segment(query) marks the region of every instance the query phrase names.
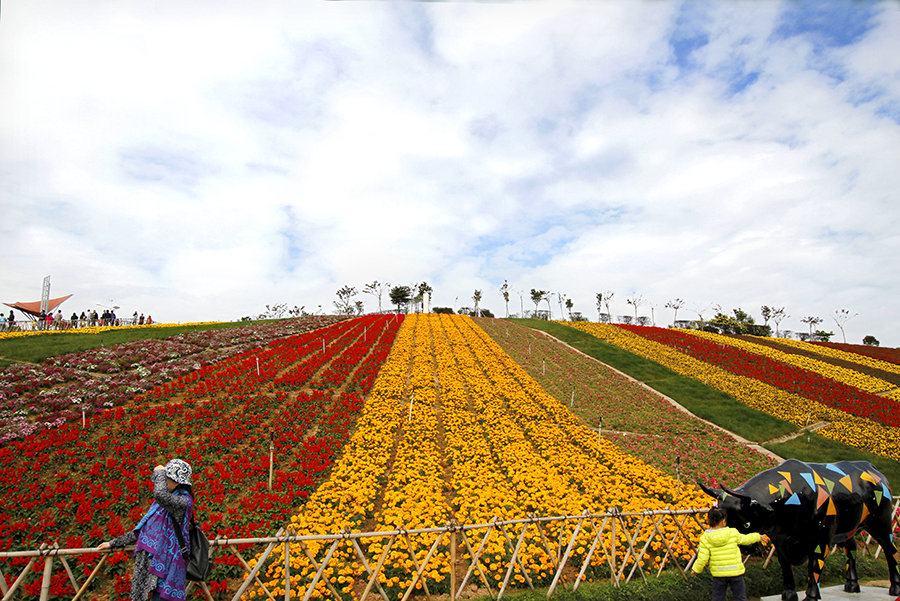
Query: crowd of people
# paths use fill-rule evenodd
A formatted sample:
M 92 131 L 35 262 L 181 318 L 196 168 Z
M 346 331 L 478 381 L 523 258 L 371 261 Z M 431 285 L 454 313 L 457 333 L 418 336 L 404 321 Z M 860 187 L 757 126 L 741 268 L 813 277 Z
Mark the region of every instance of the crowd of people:
M 0 313 L 0 331 L 12 331 L 24 329 L 31 329 L 44 331 L 55 330 L 64 330 L 88 327 L 107 326 L 151 325 L 153 321 L 152 316 L 145 316 L 135 311 L 131 318 L 119 318 L 112 309 L 104 309 L 101 314 L 95 309 L 84 311 L 79 315 L 74 311 L 67 320 L 59 309 L 56 313 L 42 311 L 40 315 L 22 323 L 17 322 L 14 311 L 10 310 L 8 316 Z

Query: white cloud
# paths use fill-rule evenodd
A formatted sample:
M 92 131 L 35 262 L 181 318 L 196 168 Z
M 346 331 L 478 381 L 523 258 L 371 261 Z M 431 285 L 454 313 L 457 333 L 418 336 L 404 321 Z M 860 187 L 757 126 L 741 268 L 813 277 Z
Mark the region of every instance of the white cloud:
M 887 344 L 900 345 L 900 332 L 886 299 L 898 295 L 897 152 L 900 146 L 900 65 L 892 52 L 900 27 L 900 12 L 894 4 L 875 5 L 870 29 L 849 45 L 826 47 L 808 35 L 772 35 L 783 23 L 784 5 L 637 3 L 206 3 L 153 7 L 144 3 L 37 2 L 5 7 L 0 46 L 0 189 L 3 200 L 0 289 L 8 301 L 37 298 L 41 276 L 52 273 L 55 293 L 74 292 L 73 306 L 115 299 L 129 314 L 133 307 L 163 320 L 234 319 L 280 301 L 330 310 L 335 289 L 379 279 L 401 284 L 427 280 L 435 287 L 434 305 L 470 304 L 473 289 L 484 290 L 484 306 L 503 313 L 499 287 L 506 278 L 515 291 L 538 287 L 564 293 L 593 318 L 596 292 L 615 289 L 614 314 L 632 313 L 624 299 L 637 291 L 655 303 L 658 323 L 670 313 L 659 308 L 676 295 L 688 300 L 682 314 L 714 302 L 756 313 L 761 303 L 786 305 L 797 330 L 801 314 L 829 315 L 843 305 L 860 314 L 846 329 L 854 341 L 871 332 Z

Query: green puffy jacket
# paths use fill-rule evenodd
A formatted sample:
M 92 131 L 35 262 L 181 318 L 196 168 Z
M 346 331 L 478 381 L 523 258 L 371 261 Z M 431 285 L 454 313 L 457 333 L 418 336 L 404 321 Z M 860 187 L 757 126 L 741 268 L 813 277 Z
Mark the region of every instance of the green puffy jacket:
M 691 569 L 697 574 L 701 573 L 708 561 L 710 565 L 710 572 L 713 577 L 722 577 L 742 575 L 745 571 L 739 546 L 759 542 L 761 537 L 759 533 L 742 534 L 733 528 L 727 528 L 710 529 L 704 532 L 700 539 L 697 558 Z

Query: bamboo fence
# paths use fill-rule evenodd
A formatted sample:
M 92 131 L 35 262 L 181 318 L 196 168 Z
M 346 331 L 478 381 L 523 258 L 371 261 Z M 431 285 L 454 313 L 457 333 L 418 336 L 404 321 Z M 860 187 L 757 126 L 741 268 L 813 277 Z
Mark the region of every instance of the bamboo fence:
M 576 591 L 592 566 L 602 565 L 607 578 L 616 586 L 629 582 L 638 574 L 645 582 L 648 576 L 657 577 L 672 564 L 684 578 L 696 556 L 696 539 L 688 534 L 689 527 L 706 528 L 700 519 L 709 509 L 700 509 L 623 512 L 612 509 L 606 513 L 548 517 L 529 516 L 519 519 L 465 525 L 454 522 L 437 528 L 302 535 L 279 530 L 275 536 L 255 538 L 217 538 L 209 540 L 211 562 L 220 553 L 230 552 L 243 570 L 243 579 L 231 579 L 236 589 L 223 598 L 239 601 L 252 587 L 257 597 L 275 601 L 276 596 L 267 586 L 266 571 L 280 572 L 284 600 L 308 601 L 313 597 L 330 597 L 337 601 L 365 601 L 374 596 L 386 601 L 397 601 L 389 596 L 381 582 L 389 553 L 400 549 L 407 553 L 414 569 L 405 576 L 408 583 L 399 601 L 406 601 L 420 589 L 428 601 L 436 595 L 429 590 L 426 574 L 438 560 L 449 574 L 449 601 L 456 601 L 470 583 L 497 601 L 510 590 L 515 572 L 520 582 L 535 590 L 534 576 L 520 555 L 527 532 L 542 545 L 553 564 L 553 576 L 547 589 L 548 599 L 560 585 L 569 585 Z M 3 601 L 10 601 L 42 559 L 40 601 L 48 601 L 55 562 L 61 563 L 72 589 L 71 601 L 83 599 L 111 552 L 90 548 L 62 548 L 55 544 L 44 544 L 34 550 L 0 552 L 0 591 Z M 485 545 L 492 536 L 500 536 L 506 549 L 502 583 L 492 586 L 488 573 Z M 349 558 L 364 569 L 365 576 L 357 582 L 352 593 L 341 592 L 329 573 Z M 82 583 L 78 580 L 68 559 L 97 554 L 100 558 Z M 29 559 L 10 585 L 3 571 L 4 560 Z M 305 581 L 291 567 L 293 554 L 299 554 L 309 562 Z M 198 584 L 202 598 L 213 601 L 213 595 L 206 583 L 188 583 L 188 596 Z M 264 546 L 260 554 L 248 561 L 237 547 Z M 380 552 L 367 556 L 365 549 L 375 541 Z M 871 536 L 861 544 L 861 553 L 870 553 Z M 689 557 L 676 551 L 677 545 L 689 544 Z M 900 499 L 894 505 L 894 527 L 899 527 L 897 515 Z M 421 544 L 425 536 L 434 539 L 430 546 Z M 590 545 L 586 552 L 574 553 L 576 546 L 583 549 Z M 270 559 L 276 550 L 284 559 Z M 437 553 L 442 544 L 449 552 Z M 657 560 L 646 562 L 654 552 Z

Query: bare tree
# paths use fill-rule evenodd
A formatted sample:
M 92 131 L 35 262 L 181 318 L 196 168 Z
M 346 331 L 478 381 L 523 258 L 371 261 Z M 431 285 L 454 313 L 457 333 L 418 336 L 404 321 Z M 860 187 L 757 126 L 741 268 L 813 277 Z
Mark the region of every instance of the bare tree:
M 611 300 L 614 296 L 614 292 L 610 290 L 607 290 L 602 293 L 603 295 L 603 303 L 606 308 L 607 315 L 608 315 L 611 322 L 612 318 L 612 314 L 610 310 L 610 304 Z
M 602 321 L 602 317 L 603 311 L 602 313 L 603 303 L 603 293 L 596 293 L 596 304 L 598 312 L 598 322 Z
M 771 317 L 772 321 L 776 324 L 776 337 L 780 337 L 779 332 L 780 323 L 789 316 L 786 312 L 785 307 L 778 308 L 771 308 Z
M 571 321 L 573 320 L 572 315 L 572 311 L 574 304 L 571 298 L 567 298 L 565 302 L 565 305 L 568 311 L 569 316 L 569 320 Z
M 851 314 L 850 310 L 844 308 L 840 309 L 835 309 L 833 319 L 837 324 L 842 334 L 843 342 L 846 343 L 846 337 L 844 327 L 847 321 L 858 315 L 858 313 Z
M 666 303 L 665 307 L 673 309 L 673 327 L 677 327 L 677 314 L 678 310 L 684 306 L 684 300 L 680 298 L 674 298 Z
M 480 317 L 479 304 L 482 298 L 482 294 L 481 290 L 476 289 L 473 294 L 474 308 L 474 312 L 476 317 Z
M 631 297 L 625 300 L 626 302 L 634 307 L 634 319 L 636 323 L 638 321 L 638 317 L 637 313 L 639 307 L 643 305 L 645 301 L 642 296 L 634 292 Z
M 380 282 L 375 279 L 372 283 L 366 284 L 362 291 L 366 294 L 370 294 L 377 297 L 378 301 L 378 312 L 382 314 L 382 296 L 385 290 L 388 290 L 391 286 L 389 282 Z
M 700 329 L 704 327 L 705 322 L 704 318 L 704 314 L 709 311 L 711 307 L 709 304 L 705 305 L 701 305 L 697 304 L 699 305 L 695 305 L 695 311 L 698 316 Z
M 500 287 L 500 291 L 505 303 L 506 315 L 507 319 L 509 316 L 509 312 L 508 307 L 510 295 L 508 283 L 505 279 L 504 284 Z
M 561 318 L 562 319 L 564 315 L 563 307 L 564 305 L 565 295 L 559 292 L 555 294 L 558 300 L 560 310 L 560 314 Z
M 811 339 L 813 333 L 813 327 L 818 325 L 823 321 L 821 317 L 815 316 L 808 316 L 801 319 L 801 323 L 808 324 L 809 328 L 809 334 Z
M 655 311 L 657 307 L 657 304 L 651 302 L 649 305 L 651 312 L 651 318 L 650 316 L 651 325 L 655 327 L 656 326 L 655 319 Z
M 334 305 L 339 314 L 350 315 L 354 313 L 355 307 L 353 299 L 357 294 L 356 288 L 348 285 L 347 284 L 336 292 L 338 300 L 334 301 Z

